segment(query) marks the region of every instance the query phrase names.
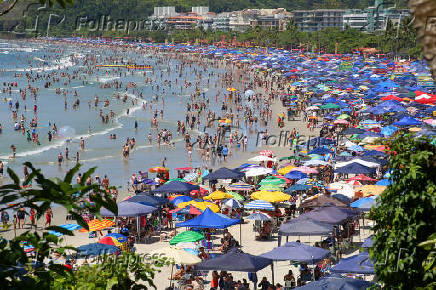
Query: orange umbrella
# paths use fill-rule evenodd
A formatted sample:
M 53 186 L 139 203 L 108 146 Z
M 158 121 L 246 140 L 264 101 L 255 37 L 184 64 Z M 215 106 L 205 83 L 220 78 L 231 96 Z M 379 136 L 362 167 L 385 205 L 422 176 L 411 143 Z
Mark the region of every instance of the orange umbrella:
M 161 166 L 156 166 L 151 168 L 150 167 L 149 172 L 154 173 L 161 173 L 169 171 L 169 169 Z
M 113 221 L 105 219 L 101 220 L 97 219 L 93 219 L 95 220 L 92 220 L 88 223 L 89 231 L 99 231 L 112 226 L 116 224 Z M 78 231 L 85 232 L 88 230 L 84 229 L 82 229 Z

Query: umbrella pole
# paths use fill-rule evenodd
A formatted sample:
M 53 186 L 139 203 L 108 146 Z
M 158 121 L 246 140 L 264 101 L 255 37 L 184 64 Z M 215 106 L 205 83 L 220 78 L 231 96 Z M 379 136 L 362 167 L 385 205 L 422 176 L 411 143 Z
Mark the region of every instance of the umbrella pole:
M 274 268 L 273 264 L 274 266 L 274 260 L 271 265 L 272 277 L 272 284 L 275 285 Z
M 170 281 L 170 285 L 169 285 L 171 289 L 172 285 L 172 280 L 173 276 L 172 278 L 174 265 L 173 263 L 171 269 Z
M 242 247 L 242 225 L 240 222 L 240 247 Z

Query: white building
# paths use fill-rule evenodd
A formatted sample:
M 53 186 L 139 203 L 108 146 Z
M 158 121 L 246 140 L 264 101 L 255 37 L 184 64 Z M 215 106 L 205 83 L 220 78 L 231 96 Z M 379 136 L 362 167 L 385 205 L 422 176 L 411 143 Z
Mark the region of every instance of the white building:
M 196 15 L 202 15 L 200 16 L 207 15 L 209 12 L 209 7 L 205 6 L 198 6 L 196 7 L 192 7 L 192 8 L 191 12 L 194 13 L 198 14 Z
M 164 17 L 168 17 L 177 16 L 178 14 L 176 11 L 174 6 L 169 6 L 165 7 L 154 7 L 154 12 L 153 17 L 157 17 L 159 18 Z

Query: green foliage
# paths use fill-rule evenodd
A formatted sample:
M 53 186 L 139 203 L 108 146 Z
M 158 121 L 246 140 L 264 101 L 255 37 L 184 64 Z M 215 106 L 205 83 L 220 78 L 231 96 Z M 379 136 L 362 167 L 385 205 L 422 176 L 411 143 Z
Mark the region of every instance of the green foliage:
M 96 289 L 95 284 L 110 285 L 112 289 L 137 289 L 142 287 L 136 283 L 147 283 L 153 287 L 153 277 L 156 267 L 162 266 L 163 261 L 155 261 L 153 265 L 145 264 L 133 254 L 127 254 L 115 261 L 113 257 L 109 257 L 99 265 L 92 266 L 88 268 L 80 269 L 77 273 L 67 272 L 65 267 L 57 265 L 44 266 L 36 269 L 31 267 L 29 258 L 20 243 L 24 241 L 33 246 L 36 254 L 34 260 L 41 262 L 48 258 L 53 251 L 62 252 L 76 249 L 68 246 L 59 246 L 62 239 L 50 234 L 48 230 L 54 230 L 67 235 L 74 235 L 71 231 L 53 225 L 39 232 L 29 230 L 8 241 L 1 239 L 0 244 L 0 284 L 2 289 L 50 289 L 54 284 L 59 285 L 56 289 L 66 286 L 62 281 L 67 281 L 73 285 L 73 281 L 84 288 Z M 31 172 L 24 182 L 33 184 L 33 188 L 21 189 L 20 181 L 15 172 L 8 168 L 8 173 L 13 182 L 0 187 L 0 210 L 9 209 L 15 210 L 20 207 L 35 209 L 39 220 L 51 204 L 55 203 L 65 208 L 77 223 L 88 229 L 88 226 L 80 215 L 81 210 L 85 209 L 99 217 L 100 208 L 104 207 L 117 214 L 117 206 L 114 200 L 96 184 L 90 185 L 81 184 L 71 185 L 73 177 L 80 169 L 79 164 L 70 170 L 63 179 L 48 179 L 30 163 L 25 163 Z M 83 174 L 83 181 L 95 171 L 94 167 Z M 98 277 L 97 270 L 101 270 L 104 275 L 104 280 Z M 24 274 L 22 273 L 23 267 L 28 271 Z M 65 289 L 72 289 L 72 287 L 65 287 Z
M 392 153 L 389 160 L 389 168 L 393 170 L 392 177 L 393 185 L 389 185 L 382 195 L 378 199 L 378 206 L 371 211 L 372 218 L 375 222 L 373 229 L 375 233 L 373 248 L 369 250 L 371 257 L 376 261 L 375 268 L 378 280 L 388 289 L 414 289 L 418 287 L 426 287 L 435 280 L 436 270 L 434 266 L 424 268 L 428 253 L 424 247 L 419 247 L 420 243 L 425 241 L 436 229 L 435 221 L 436 217 L 436 147 L 428 139 L 416 138 L 412 135 L 403 134 L 391 141 L 388 145 Z
M 55 273 L 51 289 L 75 289 L 79 290 L 108 289 L 148 289 L 147 285 L 157 289 L 153 282 L 155 273 L 164 265 L 169 265 L 169 261 L 165 258 L 159 259 L 156 257 L 142 257 L 133 253 L 127 252 L 120 256 L 104 256 L 90 262 L 97 262 L 79 268 L 78 270 L 70 272 L 70 271 L 59 274 Z

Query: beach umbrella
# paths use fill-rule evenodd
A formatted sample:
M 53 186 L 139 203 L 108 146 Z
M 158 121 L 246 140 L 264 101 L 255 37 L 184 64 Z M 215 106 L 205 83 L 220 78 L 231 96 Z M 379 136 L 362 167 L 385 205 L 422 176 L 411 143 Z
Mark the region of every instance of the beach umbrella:
M 204 180 L 209 180 L 228 179 L 239 179 L 244 177 L 246 175 L 242 172 L 241 172 L 224 167 L 222 167 L 203 177 Z
M 274 206 L 270 203 L 266 201 L 260 200 L 256 200 L 249 202 L 244 205 L 244 209 L 250 210 L 249 209 L 263 210 L 267 210 L 274 211 L 275 210 Z
M 361 164 L 357 162 L 353 162 L 339 168 L 336 168 L 335 173 L 352 174 L 371 174 L 376 172 L 375 168 L 371 168 Z M 339 164 L 335 165 L 338 166 L 338 165 Z
M 63 225 L 59 225 L 59 227 L 66 229 L 71 231 L 83 229 L 82 228 L 80 225 L 76 224 L 65 224 Z M 62 236 L 63 234 L 59 232 L 52 230 L 50 230 L 49 233 L 50 234 L 54 235 L 58 237 Z
M 180 208 L 185 208 L 185 207 L 190 205 L 202 210 L 203 211 L 204 211 L 208 208 L 214 212 L 218 212 L 220 211 L 219 207 L 215 204 L 210 202 L 201 202 L 193 200 L 192 201 L 180 203 L 177 207 Z
M 277 174 L 278 173 L 282 175 L 284 175 L 288 173 L 295 168 L 297 167 L 292 165 L 291 165 L 287 165 L 289 166 L 286 166 L 277 170 Z
M 363 196 L 377 195 L 380 195 L 386 188 L 386 186 L 378 185 L 365 185 L 361 187 L 359 187 L 356 191 L 362 192 Z
M 354 279 L 346 277 L 343 277 L 339 275 L 328 275 L 330 276 L 325 276 L 320 279 L 316 281 L 311 282 L 305 285 L 300 287 L 294 288 L 296 290 L 321 290 L 319 289 L 328 290 L 338 290 L 336 289 L 346 290 L 367 289 L 371 287 L 374 283 L 359 279 Z
M 286 178 L 296 180 L 294 179 L 298 179 L 307 178 L 307 174 L 306 174 L 302 172 L 293 170 L 294 171 L 291 171 L 285 175 Z
M 317 208 L 309 212 L 300 215 L 300 217 L 304 217 L 309 218 L 315 220 L 319 222 L 331 224 L 336 225 L 343 224 L 347 220 L 355 216 L 355 213 L 350 209 L 346 208 L 342 208 L 334 206 L 326 206 L 324 207 Z
M 332 153 L 332 150 L 329 149 L 324 147 L 318 147 L 308 152 L 309 155 L 312 154 L 324 155 L 327 154 Z
M 256 212 L 257 213 L 253 213 L 246 217 L 245 219 L 252 220 L 266 221 L 271 220 L 271 217 L 268 215 L 264 213 Z
M 238 91 L 236 90 L 238 89 L 231 87 L 227 88 L 227 91 L 232 92 Z
M 221 191 L 216 191 L 205 197 L 202 199 L 209 200 L 220 200 L 225 199 L 232 198 L 232 195 L 229 194 L 225 192 Z
M 308 160 L 303 163 L 305 167 L 306 166 L 322 166 L 327 165 L 330 163 L 322 160 Z
M 263 150 L 259 152 L 259 155 L 265 156 L 269 156 L 269 157 L 274 155 L 274 152 L 271 150 Z
M 253 199 L 258 200 L 263 200 L 269 202 L 275 203 L 276 202 L 288 201 L 289 200 L 291 196 L 287 194 L 283 193 L 279 191 L 259 191 L 252 193 L 250 197 Z
M 295 184 L 288 188 L 289 189 L 284 190 L 285 193 L 290 193 L 294 191 L 303 191 L 308 190 L 312 187 L 311 186 L 304 184 Z
M 351 203 L 350 206 L 351 208 L 355 208 L 360 210 L 361 211 L 369 211 L 375 204 L 376 206 L 376 196 L 367 196 L 369 197 L 364 197 Z
M 256 176 L 265 175 L 269 174 L 273 172 L 273 169 L 269 168 L 260 167 L 256 167 L 254 168 L 250 168 L 244 172 L 247 177 L 252 177 Z
M 301 173 L 312 174 L 316 174 L 319 172 L 316 169 L 305 166 L 301 166 L 301 167 L 294 168 L 293 170 L 303 172 Z
M 203 212 L 199 209 L 193 206 L 190 205 L 183 208 L 178 208 L 168 211 L 171 213 L 185 214 L 198 215 L 202 213 Z
M 398 121 L 393 123 L 392 125 L 404 127 L 405 126 L 412 126 L 421 125 L 422 123 L 422 122 L 412 117 L 407 116 L 405 117 L 404 117 Z
M 183 195 L 179 196 L 178 196 L 173 199 L 172 199 L 171 203 L 175 206 L 176 206 L 181 203 L 184 202 L 188 202 L 192 200 L 193 200 L 190 196 L 186 196 Z
M 171 183 L 169 182 L 175 181 L 186 182 L 186 180 L 181 178 L 174 178 L 170 179 L 166 182 L 163 184 Z
M 283 245 L 284 246 L 277 247 L 272 250 L 261 255 L 260 256 L 276 261 L 290 261 L 302 263 L 307 263 L 314 264 L 330 255 L 330 251 L 318 247 L 314 247 L 304 244 L 297 242 L 290 242 Z
M 108 235 L 102 238 L 98 241 L 98 243 L 108 245 L 115 246 L 121 249 L 122 250 L 127 250 L 128 248 L 127 241 L 127 237 L 123 235 L 119 234 L 116 234 L 119 236 L 108 236 Z
M 367 274 L 375 274 L 374 265 L 372 261 L 370 260 L 368 252 L 363 252 L 356 255 L 346 258 L 341 259 L 336 265 L 332 267 L 330 271 L 333 273 L 344 273 Z
M 149 168 L 149 170 L 148 171 L 152 173 L 163 173 L 169 171 L 169 169 L 161 166 L 154 166 L 156 167 Z
M 232 191 L 228 192 L 226 192 L 232 195 L 232 198 L 238 201 L 244 201 L 245 199 L 245 197 L 235 192 L 230 192 Z
M 282 188 L 280 186 L 272 184 L 264 184 L 266 185 L 262 185 L 259 189 L 261 191 L 282 191 Z
M 359 174 L 351 178 L 347 179 L 347 181 L 376 181 L 376 179 L 374 179 L 362 174 Z
M 341 108 L 341 106 L 337 104 L 333 103 L 328 103 L 326 104 L 321 106 L 320 108 L 323 109 L 337 109 Z
M 275 161 L 275 159 L 271 157 L 264 155 L 258 155 L 248 159 L 248 161 L 253 162 L 260 162 L 271 161 Z
M 151 195 L 139 194 L 137 195 L 132 197 L 127 200 L 127 201 L 131 202 L 135 202 L 156 207 L 165 204 L 169 202 L 167 199 L 160 197 Z
M 140 203 L 125 201 L 124 201 L 117 204 L 118 208 L 118 213 L 117 215 L 106 209 L 105 208 L 101 209 L 100 214 L 103 216 L 116 216 L 131 217 L 135 217 L 148 214 L 153 212 L 157 210 L 157 208 L 153 206 L 145 205 Z
M 205 239 L 205 237 L 202 233 L 194 231 L 185 231 L 173 237 L 170 241 L 170 245 L 175 245 L 179 243 L 186 242 L 197 242 Z
M 232 209 L 235 208 L 241 208 L 242 206 L 238 201 L 232 198 L 228 199 L 222 202 L 221 204 L 223 207 L 232 208 Z
M 246 91 L 244 92 L 246 93 L 244 93 L 246 97 L 252 96 L 255 95 L 255 91 L 254 91 L 250 89 Z
M 375 183 L 375 185 L 379 185 L 384 186 L 392 185 L 393 184 L 392 180 L 386 179 L 382 179 Z
M 266 178 L 264 179 L 258 184 L 263 185 L 269 184 L 278 185 L 286 183 L 286 181 L 278 178 Z
M 161 257 L 163 256 L 173 261 L 173 263 L 178 264 L 189 265 L 193 265 L 198 263 L 202 261 L 199 257 L 192 254 L 184 250 L 177 247 L 171 246 L 167 247 L 161 247 L 149 253 L 153 256 L 155 255 Z
M 89 244 L 77 247 L 77 252 L 79 256 L 96 256 L 104 254 L 113 254 L 118 252 L 119 248 L 115 246 L 98 243 L 91 243 Z
M 239 183 L 234 183 L 229 185 L 226 187 L 228 190 L 239 191 L 248 191 L 253 189 L 254 187 L 255 186 L 242 182 L 237 182 Z
M 360 128 L 348 128 L 341 133 L 344 135 L 349 135 L 360 134 L 365 133 L 365 130 L 364 130 Z
M 194 190 L 199 190 L 200 186 L 190 184 L 190 183 L 178 181 L 173 181 L 171 182 L 163 185 L 156 188 L 156 189 L 152 190 L 152 193 L 183 193 L 187 194 Z

